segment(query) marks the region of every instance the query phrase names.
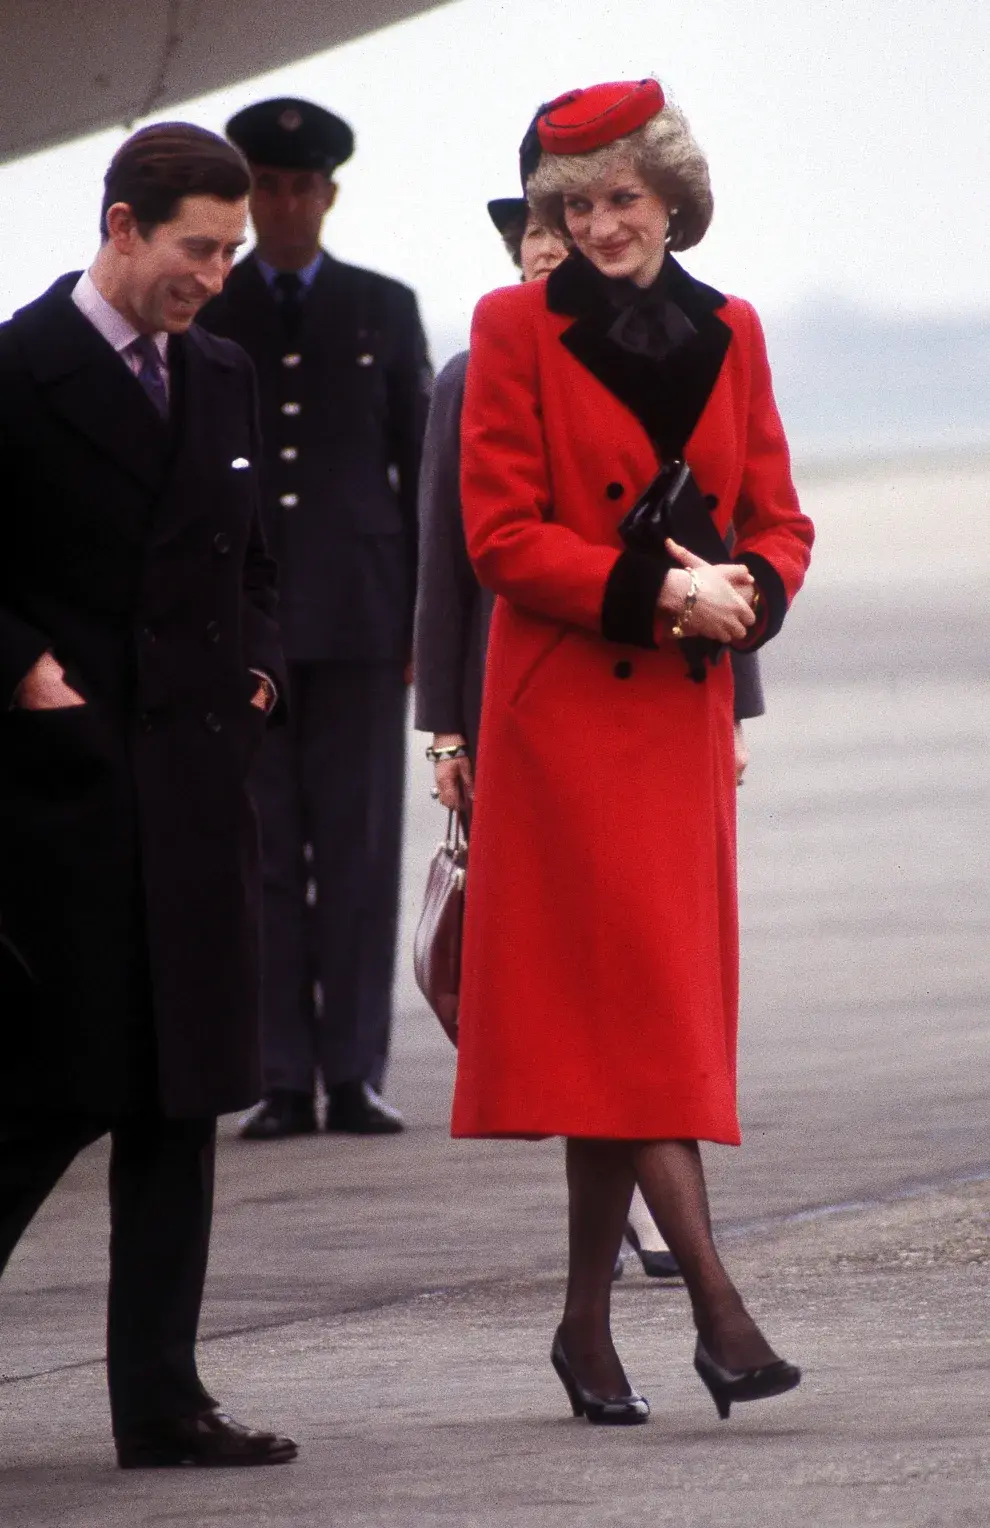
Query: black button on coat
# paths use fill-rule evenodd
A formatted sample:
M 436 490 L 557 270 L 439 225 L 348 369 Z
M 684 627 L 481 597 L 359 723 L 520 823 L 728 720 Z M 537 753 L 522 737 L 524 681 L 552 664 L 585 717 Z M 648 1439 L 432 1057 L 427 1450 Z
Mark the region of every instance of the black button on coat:
M 0 328 L 0 537 L 0 921 L 35 976 L 30 1004 L 0 991 L 3 1113 L 73 1108 L 110 1115 L 146 1106 L 155 1091 L 171 1117 L 204 1116 L 248 1105 L 261 1093 L 257 1040 L 257 830 L 244 781 L 265 721 L 249 700 L 257 685 L 251 668 L 269 673 L 284 694 L 285 677 L 274 618 L 274 568 L 260 536 L 255 386 L 250 364 L 238 347 L 195 331 L 170 342 L 171 420 L 164 424 L 128 369 L 72 303 L 70 275 Z M 86 705 L 47 713 L 9 709 L 19 681 L 44 651 L 53 651 Z M 210 622 L 217 622 L 224 640 L 203 640 Z

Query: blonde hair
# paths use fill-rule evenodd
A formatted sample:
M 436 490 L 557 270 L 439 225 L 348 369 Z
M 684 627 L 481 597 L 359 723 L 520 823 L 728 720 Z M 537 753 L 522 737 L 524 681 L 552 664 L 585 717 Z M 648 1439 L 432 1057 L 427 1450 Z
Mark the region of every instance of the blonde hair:
M 666 201 L 670 212 L 668 246 L 677 252 L 698 245 L 710 225 L 714 206 L 707 161 L 693 136 L 683 111 L 669 103 L 644 125 L 619 140 L 587 153 L 570 155 L 543 154 L 525 189 L 532 210 L 554 228 L 565 229 L 564 195 L 582 191 L 617 169 L 632 167 L 645 183 Z

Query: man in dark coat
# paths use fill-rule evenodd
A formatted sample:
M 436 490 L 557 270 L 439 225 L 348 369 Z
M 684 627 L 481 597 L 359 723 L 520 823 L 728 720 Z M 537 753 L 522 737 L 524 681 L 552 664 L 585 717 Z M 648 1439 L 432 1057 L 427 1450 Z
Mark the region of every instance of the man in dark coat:
M 431 375 L 414 293 L 399 283 L 332 259 L 320 246 L 322 223 L 335 198 L 334 170 L 353 152 L 352 130 L 337 117 L 303 100 L 281 99 L 254 104 L 233 118 L 226 131 L 250 161 L 257 250 L 235 268 L 223 292 L 200 316 L 211 332 L 235 339 L 252 357 L 259 377 L 264 448 L 263 511 L 266 536 L 280 569 L 280 618 L 289 670 L 290 724 L 267 738 L 251 780 L 261 817 L 264 878 L 263 1038 L 265 1098 L 243 1123 L 245 1137 L 268 1140 L 315 1130 L 314 1081 L 321 1074 L 328 1096 L 327 1128 L 361 1134 L 398 1132 L 402 1118 L 380 1098 L 391 1028 L 405 754 L 406 668 L 410 658 L 417 555 L 416 492 Z
M 143 129 L 121 147 L 108 170 L 101 222 L 102 247 L 90 271 L 66 276 L 0 328 L 0 478 L 4 486 L 0 572 L 0 958 L 4 1097 L 0 1130 L 0 1270 L 40 1204 L 79 1150 L 109 1131 L 112 1139 L 108 1372 L 113 1428 L 121 1466 L 277 1463 L 295 1456 L 292 1441 L 242 1427 L 219 1409 L 198 1379 L 194 1352 L 211 1222 L 216 1116 L 258 1097 L 257 832 L 245 784 L 249 762 L 286 683 L 274 619 L 274 566 L 265 553 L 257 509 L 259 447 L 253 371 L 239 348 L 189 328 L 197 309 L 220 289 L 244 234 L 248 177 L 243 160 L 223 139 L 181 123 Z

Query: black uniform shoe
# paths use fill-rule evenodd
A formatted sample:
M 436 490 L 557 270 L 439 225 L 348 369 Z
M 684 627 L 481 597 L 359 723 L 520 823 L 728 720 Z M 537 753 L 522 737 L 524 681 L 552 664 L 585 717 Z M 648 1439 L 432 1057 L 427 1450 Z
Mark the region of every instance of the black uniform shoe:
M 287 1463 L 296 1458 L 298 1450 L 294 1441 L 266 1431 L 255 1430 L 237 1422 L 218 1407 L 213 1407 L 197 1415 L 156 1423 L 115 1439 L 118 1463 L 121 1469 L 175 1467 L 189 1464 L 206 1467 L 244 1467 Z
M 399 1112 L 385 1103 L 368 1083 L 347 1083 L 331 1087 L 329 1094 L 326 1129 L 330 1132 L 370 1135 L 396 1134 L 405 1130 L 404 1122 Z
M 239 1135 L 244 1140 L 269 1141 L 314 1133 L 318 1130 L 314 1102 L 310 1094 L 286 1090 L 273 1090 L 270 1094 L 246 1114 L 240 1122 Z

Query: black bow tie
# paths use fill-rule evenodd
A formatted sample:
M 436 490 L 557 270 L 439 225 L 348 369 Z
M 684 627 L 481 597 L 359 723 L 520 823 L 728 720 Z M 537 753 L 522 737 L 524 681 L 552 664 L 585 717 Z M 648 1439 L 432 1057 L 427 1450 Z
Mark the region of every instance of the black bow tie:
M 649 291 L 637 295 L 620 307 L 608 331 L 609 338 L 621 348 L 631 353 L 647 356 L 654 360 L 662 360 L 682 345 L 696 333 L 695 327 L 678 306 L 671 300 Z

